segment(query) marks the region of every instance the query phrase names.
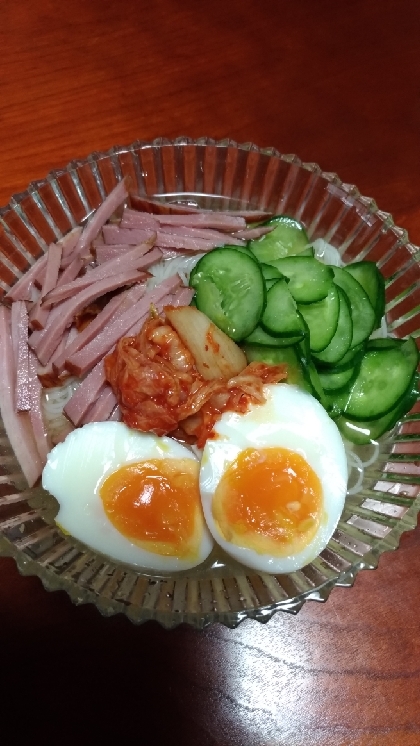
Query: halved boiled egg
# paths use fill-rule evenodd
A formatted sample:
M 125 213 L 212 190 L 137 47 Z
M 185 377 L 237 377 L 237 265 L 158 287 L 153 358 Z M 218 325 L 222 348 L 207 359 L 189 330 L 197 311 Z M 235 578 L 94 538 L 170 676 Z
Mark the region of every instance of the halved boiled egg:
M 176 571 L 189 569 L 203 562 L 212 551 L 213 541 L 205 524 L 199 494 L 199 462 L 193 453 L 181 444 L 168 437 L 161 437 L 132 430 L 120 422 L 103 422 L 88 424 L 74 431 L 50 452 L 42 477 L 42 485 L 58 500 L 60 507 L 56 520 L 62 530 L 107 556 L 128 564 L 157 571 Z
M 331 538 L 342 512 L 347 488 L 347 462 L 345 450 L 338 429 L 319 402 L 306 392 L 290 384 L 277 384 L 264 386 L 265 404 L 252 406 L 245 414 L 226 412 L 214 427 L 215 437 L 208 440 L 204 449 L 200 472 L 200 488 L 205 519 L 214 539 L 227 553 L 246 566 L 268 573 L 288 573 L 301 568 L 317 557 Z

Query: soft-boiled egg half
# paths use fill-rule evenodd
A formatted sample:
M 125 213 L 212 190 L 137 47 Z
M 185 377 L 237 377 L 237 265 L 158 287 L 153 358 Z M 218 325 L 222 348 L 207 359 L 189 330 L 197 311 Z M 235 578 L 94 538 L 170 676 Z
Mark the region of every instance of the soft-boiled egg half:
M 187 570 L 203 562 L 212 550 L 213 542 L 204 521 L 199 492 L 199 462 L 191 451 L 173 439 L 134 431 L 121 422 L 102 422 L 88 424 L 74 431 L 50 452 L 42 477 L 42 485 L 58 500 L 60 508 L 55 520 L 62 530 L 104 555 L 134 566 L 161 571 Z
M 269 573 L 289 573 L 301 568 L 315 559 L 326 546 L 334 531 L 343 509 L 347 486 L 347 461 L 344 446 L 337 428 L 320 403 L 309 394 L 293 385 L 283 383 L 264 386 L 265 404 L 252 406 L 245 414 L 225 412 L 214 428 L 215 436 L 206 442 L 200 468 L 200 488 L 205 520 L 216 542 L 232 557 L 250 568 Z

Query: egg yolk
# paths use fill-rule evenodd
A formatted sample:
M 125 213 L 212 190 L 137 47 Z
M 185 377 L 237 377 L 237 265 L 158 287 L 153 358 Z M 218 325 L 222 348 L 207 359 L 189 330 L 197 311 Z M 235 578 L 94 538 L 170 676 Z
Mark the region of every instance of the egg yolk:
M 224 473 L 216 489 L 212 505 L 213 516 L 222 535 L 228 542 L 251 549 L 258 553 L 281 557 L 299 552 L 313 539 L 322 520 L 323 506 L 322 487 L 318 476 L 302 456 L 287 449 L 273 447 L 264 449 L 248 448 L 241 452 Z
M 199 463 L 191 459 L 151 459 L 144 461 L 124 465 L 108 476 L 102 484 L 99 491 L 106 514 L 116 529 L 130 540 L 148 551 L 167 556 L 186 557 L 195 556 L 198 551 L 203 523 L 198 481 Z

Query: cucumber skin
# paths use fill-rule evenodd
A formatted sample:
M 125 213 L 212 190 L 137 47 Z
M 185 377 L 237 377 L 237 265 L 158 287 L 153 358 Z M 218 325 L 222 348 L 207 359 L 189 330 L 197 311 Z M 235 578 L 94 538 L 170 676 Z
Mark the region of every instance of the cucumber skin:
M 211 321 L 235 341 L 240 341 L 250 334 L 258 323 L 266 304 L 266 293 L 265 282 L 259 265 L 254 258 L 243 252 L 226 247 L 214 249 L 201 257 L 190 275 L 189 285 L 194 288 L 197 308 L 208 316 Z M 236 285 L 241 292 L 235 294 Z
M 377 440 L 383 435 L 394 427 L 400 419 L 406 415 L 416 403 L 419 397 L 419 375 L 416 373 L 406 394 L 398 404 L 392 410 L 382 417 L 371 421 L 360 421 L 354 420 L 343 415 L 337 416 L 336 423 L 343 437 L 357 445 L 365 445 Z
M 353 420 L 367 421 L 375 420 L 393 410 L 408 392 L 419 361 L 419 355 L 415 341 L 410 338 L 397 347 L 368 350 L 362 358 L 358 375 L 349 389 L 348 401 L 343 409 L 343 414 Z M 369 396 L 368 385 L 363 386 L 363 379 L 370 381 L 376 374 L 377 384 L 375 392 Z

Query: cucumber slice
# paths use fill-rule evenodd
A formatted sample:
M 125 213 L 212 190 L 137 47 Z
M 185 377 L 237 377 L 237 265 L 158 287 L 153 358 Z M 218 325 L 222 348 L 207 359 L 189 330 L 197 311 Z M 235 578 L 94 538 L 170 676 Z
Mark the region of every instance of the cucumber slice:
M 225 245 L 219 248 L 227 249 L 230 249 L 238 251 L 246 254 L 252 258 L 256 261 L 257 261 L 254 254 L 248 246 L 229 245 Z
M 300 341 L 303 338 L 304 332 L 303 328 L 297 335 L 293 336 L 282 337 L 278 336 L 278 337 L 268 334 L 259 324 L 243 341 L 243 344 L 260 346 L 261 347 L 273 347 L 278 348 L 287 347 Z
M 325 365 L 330 365 L 334 366 L 341 361 L 350 349 L 353 333 L 353 324 L 351 315 L 349 302 L 346 295 L 343 290 L 333 283 L 337 290 L 339 302 L 339 311 L 336 329 L 334 335 L 326 347 L 319 352 L 314 354 L 315 364 L 321 363 Z
M 372 420 L 381 417 L 394 409 L 410 388 L 412 379 L 417 367 L 419 356 L 417 347 L 414 339 L 409 338 L 398 347 L 367 350 L 362 358 L 358 374 L 350 389 L 347 402 L 343 409 L 343 414 L 354 420 Z
M 300 256 L 294 256 L 278 260 L 271 263 L 284 275 L 289 278 L 289 289 L 297 303 L 312 303 L 321 300 L 327 296 L 332 284 L 333 278 L 333 271 L 331 267 L 320 262 L 316 259 L 312 257 Z
M 198 309 L 207 315 L 211 321 L 235 341 L 239 341 L 249 335 L 258 323 L 265 305 L 266 292 L 264 280 L 258 263 L 245 253 L 229 248 L 222 247 L 213 250 L 204 255 L 198 262 L 194 271 L 190 276 L 190 285 L 196 290 L 196 302 Z
M 383 416 L 371 421 L 360 421 L 352 419 L 342 415 L 337 418 L 336 423 L 344 437 L 351 442 L 360 445 L 368 444 L 373 440 L 378 440 L 384 433 L 393 428 L 396 424 L 414 405 L 418 399 L 419 395 L 418 385 L 419 381 L 418 374 L 415 374 L 407 392 L 396 406 Z
M 296 349 L 303 369 L 305 378 L 313 396 L 318 399 L 323 406 L 328 412 L 329 408 L 329 403 L 321 383 L 318 372 L 312 360 L 309 345 L 309 331 L 306 326 L 306 334 L 303 340 L 296 345 Z
M 304 335 L 304 328 L 302 318 L 297 309 L 296 304 L 288 288 L 287 280 L 281 279 L 275 282 L 267 292 L 266 305 L 260 320 L 261 325 L 266 332 L 271 335 L 284 337 L 291 336 Z
M 310 245 L 306 247 L 306 248 L 299 252 L 298 256 L 302 256 L 313 257 L 315 256 L 315 250 L 313 246 L 311 245 Z
M 319 376 L 322 387 L 327 392 L 331 391 L 332 392 L 347 386 L 352 380 L 356 373 L 356 367 L 350 367 L 341 371 L 330 370 L 332 371 L 319 371 Z
M 380 326 L 381 320 L 385 312 L 385 281 L 383 276 L 374 262 L 368 261 L 360 261 L 348 265 L 343 268 L 346 272 L 350 273 L 354 279 L 358 281 L 365 291 L 375 312 L 375 324 L 374 329 Z
M 375 327 L 376 319 L 375 311 L 371 304 L 367 294 L 359 282 L 348 272 L 344 268 L 333 267 L 334 277 L 335 283 L 345 291 L 350 304 L 351 315 L 353 324 L 353 334 L 351 344 L 352 348 L 357 345 L 369 337 Z
M 338 289 L 332 282 L 329 293 L 323 300 L 309 304 L 298 304 L 298 309 L 302 315 L 309 329 L 310 335 L 310 348 L 312 352 L 317 352 L 325 349 L 335 335 L 338 323 L 340 304 Z
M 372 350 L 377 349 L 386 349 L 399 347 L 403 344 L 404 340 L 396 338 L 390 337 L 383 337 L 369 340 L 366 345 L 366 349 Z
M 249 242 L 249 247 L 260 262 L 270 263 L 274 260 L 291 255 L 298 254 L 307 247 L 309 240 L 303 225 L 296 220 L 285 215 L 278 215 L 263 223 L 263 225 L 275 225 L 274 229 L 269 233 L 259 239 L 254 240 Z
M 265 280 L 280 279 L 285 278 L 278 269 L 272 265 L 263 263 L 260 263 L 260 268 L 262 273 Z
M 344 370 L 359 364 L 364 354 L 366 346 L 366 343 L 362 343 L 358 345 L 349 349 L 347 353 L 334 365 L 335 371 Z
M 295 347 L 291 346 L 282 348 L 268 347 L 264 348 L 252 345 L 243 345 L 243 349 L 249 363 L 255 361 L 264 362 L 270 365 L 275 365 L 286 364 L 288 373 L 287 378 L 288 383 L 297 385 L 311 393 L 311 387 L 308 383 L 305 377 L 300 360 Z

